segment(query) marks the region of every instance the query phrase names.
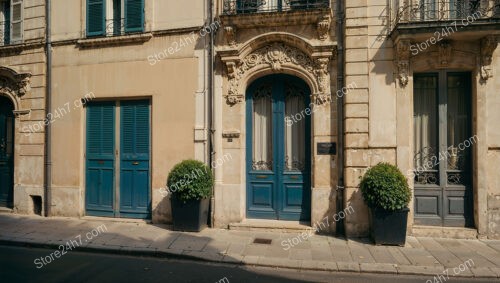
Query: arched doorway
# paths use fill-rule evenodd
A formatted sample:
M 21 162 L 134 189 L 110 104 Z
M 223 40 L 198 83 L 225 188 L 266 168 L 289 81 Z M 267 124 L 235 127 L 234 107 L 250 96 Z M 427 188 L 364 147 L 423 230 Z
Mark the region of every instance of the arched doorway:
M 13 113 L 14 107 L 12 103 L 8 98 L 0 96 L 0 207 L 7 207 L 11 208 L 13 204 L 13 168 L 14 146 L 14 115 Z
M 247 204 L 247 218 L 273 219 L 284 220 L 306 221 L 310 219 L 311 179 L 311 108 L 309 110 L 310 90 L 305 82 L 293 76 L 280 74 L 267 76 L 257 80 L 248 87 L 246 98 L 246 128 L 247 136 L 246 140 Z

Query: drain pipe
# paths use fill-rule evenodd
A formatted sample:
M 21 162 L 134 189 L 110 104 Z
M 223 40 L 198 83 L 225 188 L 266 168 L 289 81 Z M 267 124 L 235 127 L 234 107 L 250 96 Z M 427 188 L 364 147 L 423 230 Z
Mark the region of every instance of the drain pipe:
M 52 66 L 52 59 L 51 26 L 51 0 L 46 0 L 46 8 L 45 12 L 46 22 L 46 44 L 45 48 L 46 52 L 46 90 L 45 97 L 46 101 L 45 108 L 46 116 L 47 118 L 51 110 L 51 95 L 52 91 L 51 87 L 52 73 L 51 64 Z M 45 127 L 45 135 L 44 160 L 44 164 L 45 168 L 44 173 L 44 183 L 45 205 L 45 216 L 47 217 L 51 215 L 51 145 L 51 124 L 47 123 Z
M 344 108 L 343 104 L 344 100 L 344 94 L 341 97 L 337 96 L 337 110 L 338 114 L 337 125 L 338 129 L 337 133 L 338 149 L 338 161 L 339 159 L 338 172 L 337 197 L 337 214 L 344 210 Z M 337 31 L 337 88 L 338 90 L 343 88 L 345 84 L 344 79 L 344 40 L 345 42 L 344 33 L 344 17 L 345 13 L 344 8 L 344 0 L 339 0 L 336 7 Z M 345 235 L 345 226 L 344 219 L 340 219 L 337 224 L 336 235 Z
M 208 79 L 208 118 L 208 139 L 209 161 L 210 167 L 214 158 L 213 141 L 213 106 L 214 84 L 214 77 L 213 79 L 214 71 L 214 37 L 216 30 L 209 34 L 209 56 Z M 212 188 L 212 193 L 210 203 L 210 223 L 212 228 L 214 227 L 215 215 L 215 197 L 214 192 L 215 188 Z M 214 21 L 214 0 L 209 1 L 209 17 L 210 27 L 213 27 Z

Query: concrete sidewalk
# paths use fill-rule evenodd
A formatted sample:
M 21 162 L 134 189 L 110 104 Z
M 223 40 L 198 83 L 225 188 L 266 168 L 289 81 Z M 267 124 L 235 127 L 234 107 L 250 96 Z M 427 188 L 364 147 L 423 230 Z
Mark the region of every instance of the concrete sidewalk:
M 375 246 L 365 239 L 345 239 L 328 236 L 313 235 L 304 239 L 299 234 L 239 231 L 215 229 L 207 229 L 199 233 L 172 232 L 168 226 L 151 224 L 140 222 L 120 222 L 108 219 L 47 218 L 9 214 L 0 214 L 0 244 L 9 245 L 25 245 L 49 247 L 61 251 L 60 245 L 70 246 L 72 249 L 113 253 L 196 259 L 206 261 L 312 270 L 422 275 L 427 275 L 432 280 L 433 276 L 458 277 L 500 278 L 500 241 L 486 240 L 463 240 L 417 237 L 408 237 L 406 247 Z M 254 243 L 255 238 L 271 240 L 271 244 L 262 244 Z

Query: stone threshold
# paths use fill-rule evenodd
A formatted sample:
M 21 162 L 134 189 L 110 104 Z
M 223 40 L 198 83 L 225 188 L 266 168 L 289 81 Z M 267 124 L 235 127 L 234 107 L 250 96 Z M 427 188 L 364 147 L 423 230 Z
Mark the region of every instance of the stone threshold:
M 82 220 L 91 221 L 104 221 L 109 222 L 128 223 L 139 223 L 152 224 L 152 221 L 148 219 L 148 220 L 141 219 L 125 218 L 102 217 L 95 216 L 84 216 L 79 218 Z
M 13 209 L 5 207 L 0 207 L 0 213 L 12 213 L 14 212 Z
M 310 222 L 288 221 L 273 220 L 255 219 L 246 219 L 241 222 L 229 224 L 229 230 L 249 231 L 268 232 L 277 232 L 294 233 L 298 233 L 305 232 L 311 229 Z
M 477 230 L 472 228 L 454 227 L 425 226 L 418 225 L 414 225 L 412 229 L 411 235 L 417 237 L 428 237 L 439 238 L 462 239 L 477 239 L 478 235 Z

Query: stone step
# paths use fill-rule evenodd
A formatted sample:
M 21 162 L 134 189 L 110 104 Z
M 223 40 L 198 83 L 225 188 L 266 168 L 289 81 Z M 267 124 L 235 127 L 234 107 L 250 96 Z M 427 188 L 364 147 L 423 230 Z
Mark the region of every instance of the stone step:
M 310 222 L 288 221 L 272 220 L 250 219 L 246 219 L 241 222 L 237 223 L 233 223 L 229 224 L 229 230 L 249 231 L 270 232 L 298 233 L 305 232 L 311 229 Z
M 13 213 L 13 209 L 8 208 L 4 207 L 0 207 L 0 213 Z
M 477 230 L 472 228 L 454 227 L 425 226 L 418 225 L 414 225 L 412 231 L 412 236 L 419 237 L 432 237 L 439 238 L 462 239 L 477 239 L 478 235 Z

